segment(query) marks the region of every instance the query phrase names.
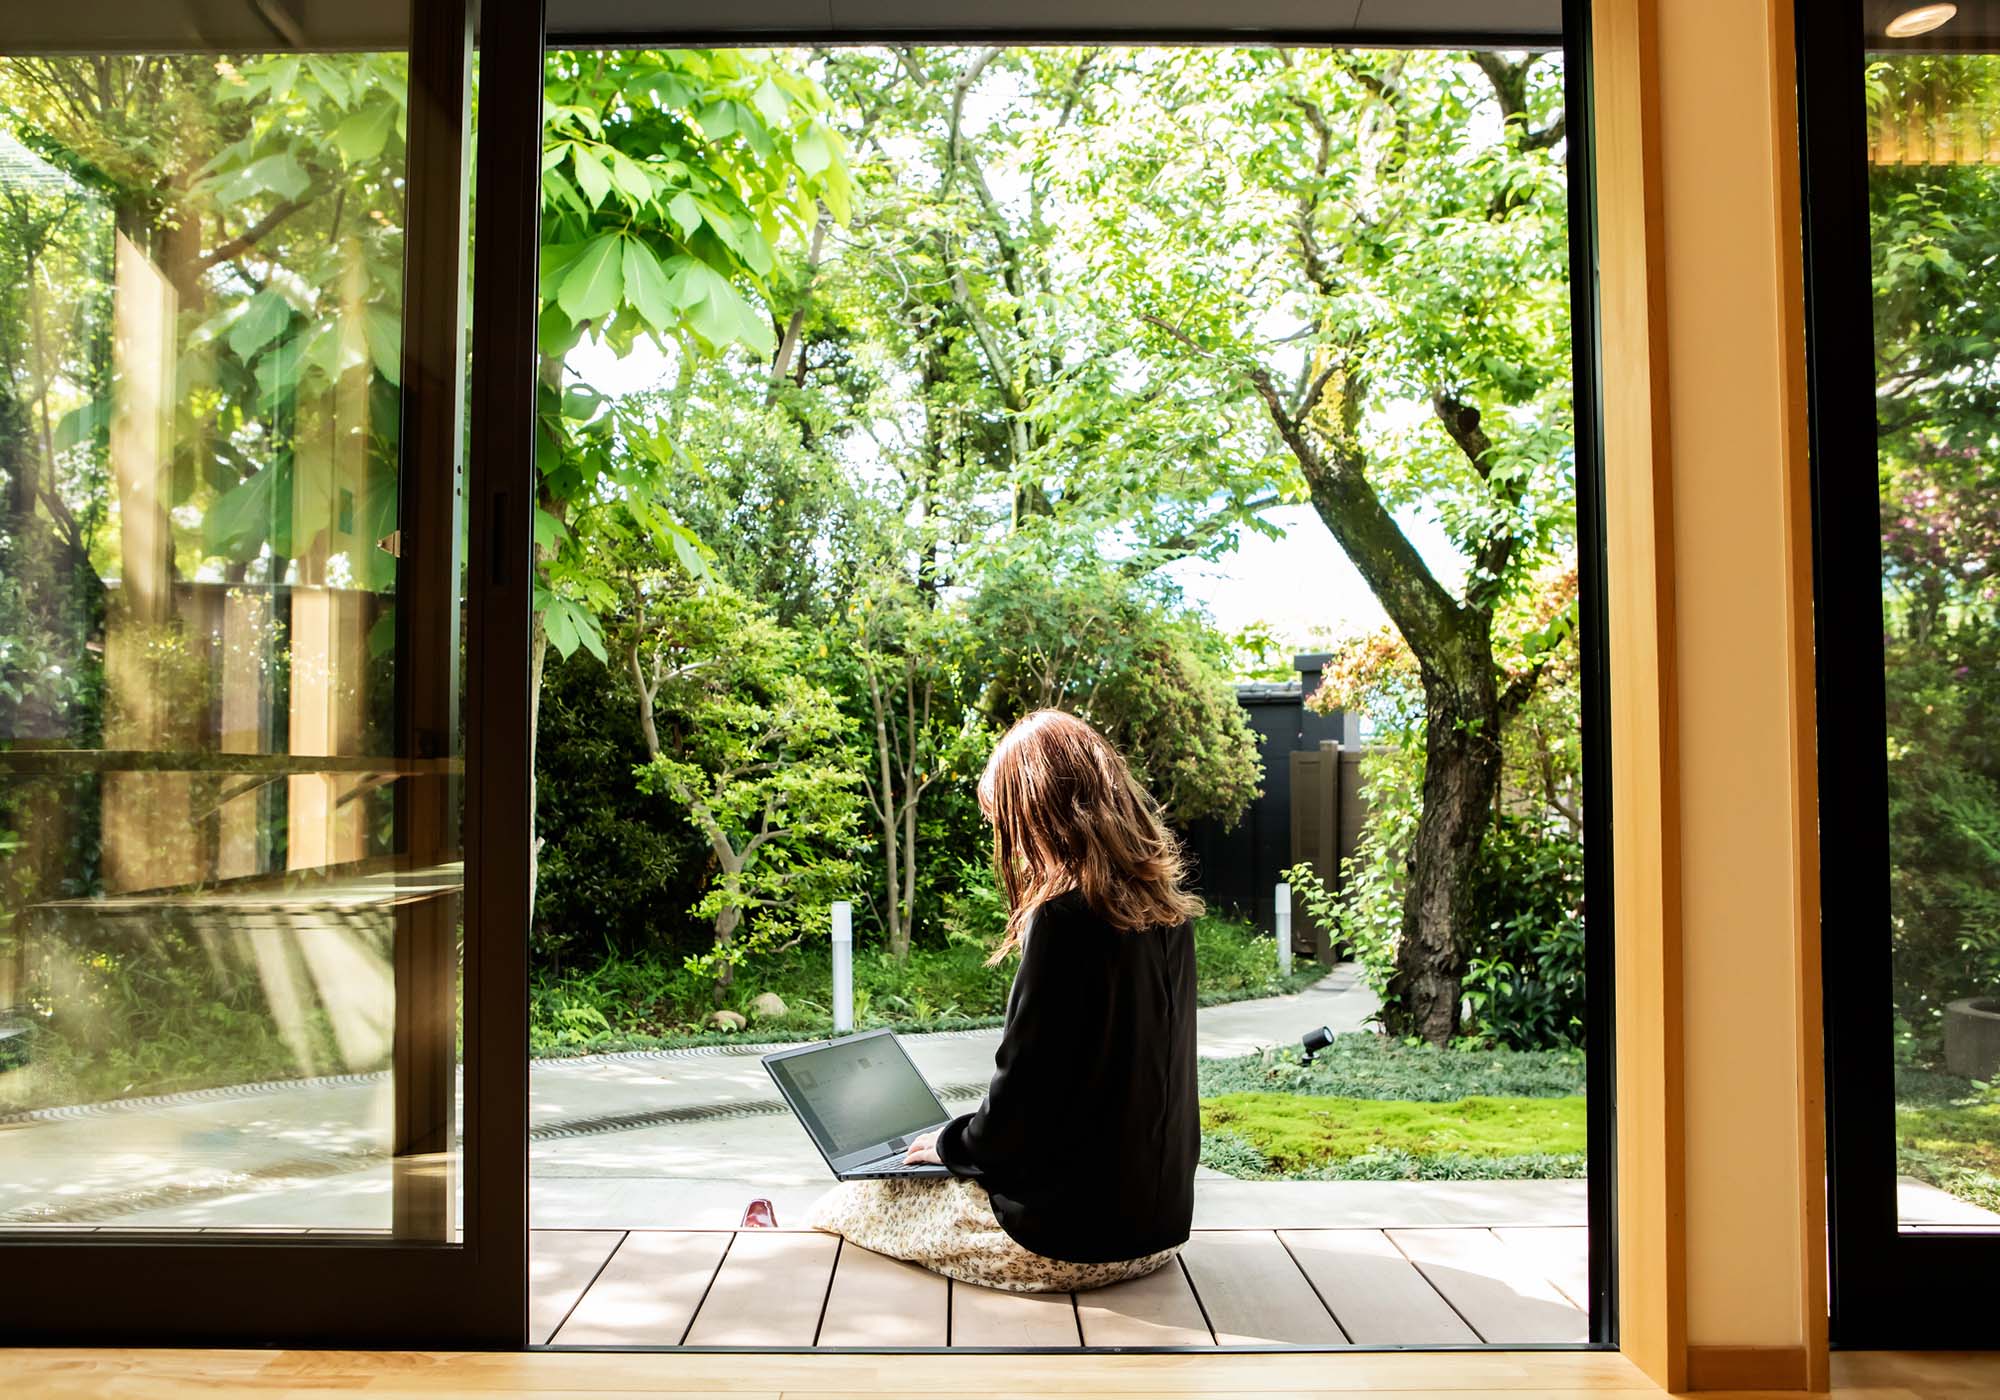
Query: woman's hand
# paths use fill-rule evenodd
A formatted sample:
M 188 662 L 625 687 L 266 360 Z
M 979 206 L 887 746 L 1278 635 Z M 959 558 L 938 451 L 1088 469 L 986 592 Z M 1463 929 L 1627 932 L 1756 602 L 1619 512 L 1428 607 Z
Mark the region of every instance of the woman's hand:
M 905 1164 L 942 1164 L 936 1146 L 941 1130 L 933 1130 L 919 1136 L 911 1141 L 906 1152 Z

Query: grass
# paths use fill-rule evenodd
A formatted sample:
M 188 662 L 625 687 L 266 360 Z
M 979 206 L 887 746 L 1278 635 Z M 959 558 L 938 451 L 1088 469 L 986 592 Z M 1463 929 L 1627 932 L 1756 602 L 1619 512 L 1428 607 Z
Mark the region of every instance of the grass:
M 704 1044 L 749 1038 L 772 1042 L 821 1038 L 832 1032 L 830 948 L 802 948 L 740 968 L 724 1005 L 747 1016 L 760 994 L 775 992 L 786 1005 L 784 1017 L 753 1019 L 742 1033 L 704 1029 L 703 1022 L 714 1006 L 712 983 L 670 960 L 610 959 L 590 969 L 537 976 L 531 989 L 531 1053 L 546 1057 Z M 878 949 L 859 949 L 854 959 L 855 1019 L 858 1028 L 886 1026 L 907 1032 L 969 1029 L 1001 1024 L 1015 964 L 986 967 L 986 945 L 956 940 L 943 947 L 916 948 L 900 963 Z M 1208 915 L 1195 924 L 1199 1001 L 1205 1005 L 1294 992 L 1323 976 L 1324 969 L 1309 963 L 1297 966 L 1289 978 L 1278 977 L 1275 943 L 1244 923 Z
M 1468 1098 L 1447 1102 L 1360 1099 L 1298 1094 L 1240 1093 L 1203 1100 L 1200 1115 L 1205 1132 L 1231 1131 L 1256 1149 L 1273 1171 L 1287 1175 L 1323 1168 L 1373 1153 L 1397 1153 L 1418 1157 L 1448 1155 L 1487 1158 L 1579 1154 L 1585 1150 L 1585 1112 L 1582 1098 Z
M 1203 1165 L 1243 1180 L 1440 1180 L 1577 1178 L 1586 1174 L 1584 1064 L 1580 1051 L 1447 1050 L 1407 1045 L 1370 1033 L 1342 1034 L 1308 1066 L 1295 1048 L 1279 1048 L 1229 1060 L 1204 1060 L 1200 1067 Z
M 1897 1164 L 1899 1173 L 1927 1182 L 1970 1204 L 2000 1213 L 2000 1092 L 1970 1080 L 1914 1069 L 1899 1069 L 1897 1076 Z

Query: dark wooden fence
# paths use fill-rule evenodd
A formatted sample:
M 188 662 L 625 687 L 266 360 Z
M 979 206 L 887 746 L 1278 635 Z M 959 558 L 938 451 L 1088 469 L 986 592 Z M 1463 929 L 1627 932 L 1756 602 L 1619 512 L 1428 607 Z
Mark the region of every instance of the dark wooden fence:
M 1329 888 L 1339 889 L 1343 865 L 1356 846 L 1367 814 L 1360 792 L 1360 763 L 1365 754 L 1355 717 L 1339 711 L 1321 715 L 1303 703 L 1319 686 L 1325 654 L 1307 654 L 1296 658 L 1299 682 L 1238 686 L 1238 700 L 1257 736 L 1263 767 L 1262 794 L 1232 827 L 1211 821 L 1197 822 L 1182 834 L 1195 865 L 1198 888 L 1211 907 L 1270 931 L 1275 931 L 1275 887 L 1290 865 L 1310 863 Z M 1295 954 L 1333 961 L 1336 951 L 1313 926 L 1295 893 L 1292 923 Z

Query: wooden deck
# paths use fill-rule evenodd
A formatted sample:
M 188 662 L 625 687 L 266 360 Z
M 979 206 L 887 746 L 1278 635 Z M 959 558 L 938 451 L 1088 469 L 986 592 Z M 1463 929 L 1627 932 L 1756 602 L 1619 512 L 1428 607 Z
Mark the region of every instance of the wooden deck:
M 972 1348 L 1230 1347 L 1280 1345 L 1351 1347 L 1582 1343 L 1587 1339 L 1585 1230 L 1576 1227 L 1197 1231 L 1174 1264 L 1144 1279 L 1080 1294 L 1022 1295 L 965 1285 L 818 1233 L 800 1231 L 543 1230 L 532 1232 L 531 1342 L 576 1347 Z

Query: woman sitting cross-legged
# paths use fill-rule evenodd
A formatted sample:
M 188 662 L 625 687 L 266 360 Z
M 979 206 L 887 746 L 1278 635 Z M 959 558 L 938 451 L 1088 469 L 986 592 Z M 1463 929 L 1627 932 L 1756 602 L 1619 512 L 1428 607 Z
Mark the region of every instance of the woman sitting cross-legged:
M 907 1161 L 944 1164 L 952 1176 L 848 1181 L 832 1189 L 813 1209 L 811 1224 L 874 1251 L 914 1262 L 961 1281 L 1021 1292 L 1068 1292 L 1140 1277 L 1168 1263 L 1189 1236 L 1199 1139 L 1195 1045 L 1195 960 L 1192 922 L 1202 903 L 1184 889 L 1185 867 L 1178 845 L 1117 751 L 1086 722 L 1046 709 L 1024 717 L 1001 739 L 978 785 L 980 809 L 995 831 L 995 864 L 1010 906 L 1007 933 L 993 960 L 1020 949 L 994 1074 L 981 1108 L 913 1141 Z

